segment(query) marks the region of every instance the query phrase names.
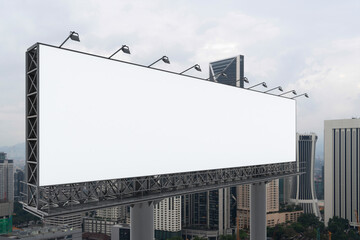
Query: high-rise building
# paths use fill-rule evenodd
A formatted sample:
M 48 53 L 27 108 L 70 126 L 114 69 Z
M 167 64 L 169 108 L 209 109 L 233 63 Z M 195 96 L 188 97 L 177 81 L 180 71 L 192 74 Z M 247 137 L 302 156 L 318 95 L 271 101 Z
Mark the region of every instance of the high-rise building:
M 283 178 L 279 179 L 279 204 L 283 204 L 285 205 L 290 203 L 291 191 L 292 187 L 293 177 L 286 177 L 288 178 Z
M 88 233 L 99 233 L 111 236 L 112 232 L 112 227 L 119 223 L 116 223 L 118 222 L 107 219 L 105 219 L 90 217 L 84 217 L 83 220 L 83 232 Z
M 117 224 L 130 224 L 130 206 L 118 206 L 114 207 L 101 209 L 96 209 L 96 217 L 83 217 L 83 231 L 89 233 L 94 233 L 105 234 L 111 237 L 112 231 L 112 227 Z
M 118 207 L 114 207 L 101 209 L 96 210 L 96 216 L 101 218 L 105 220 L 108 220 L 113 221 L 119 223 L 125 223 L 130 224 L 130 207 L 128 206 L 116 206 Z
M 183 229 L 193 229 L 192 233 L 196 229 L 201 230 L 201 232 L 208 231 L 211 235 L 215 230 L 218 235 L 231 234 L 235 225 L 236 213 L 236 188 L 223 188 L 216 190 L 209 191 L 201 193 L 182 195 L 182 225 Z
M 8 233 L 12 231 L 12 216 L 13 212 L 14 194 L 13 164 L 13 160 L 7 160 L 6 153 L 0 152 L 0 234 Z
M 359 216 L 360 210 L 360 170 L 359 166 L 360 158 L 360 119 L 343 119 L 341 120 L 325 120 L 324 125 L 324 167 L 325 187 L 324 191 L 325 211 L 325 224 L 327 224 L 329 219 L 335 216 L 348 219 L 351 226 L 357 226 L 356 212 Z
M 20 170 L 21 169 L 16 169 L 16 171 L 14 173 L 14 199 L 18 201 L 20 200 L 22 196 L 22 195 L 20 194 L 25 192 L 25 186 L 23 183 L 25 180 L 25 175 L 24 171 Z
M 6 159 L 6 154 L 4 153 L 0 153 L 0 200 L 13 202 L 14 198 L 14 187 L 13 168 L 13 160 Z
M 294 177 L 291 197 L 290 202 L 294 203 L 301 206 L 305 213 L 313 213 L 316 217 L 321 217 L 318 204 L 318 200 L 316 196 L 315 186 L 314 179 L 315 155 L 315 150 L 317 138 L 316 134 L 312 133 L 310 134 L 297 134 L 297 165 L 301 168 L 305 168 L 305 174 L 299 175 Z
M 250 184 L 243 185 L 237 186 L 237 218 L 239 222 L 238 224 L 239 228 L 244 229 L 250 229 Z M 267 213 L 275 212 L 279 212 L 279 179 L 277 179 L 269 182 L 266 186 L 267 205 L 266 210 Z
M 244 86 L 244 56 L 241 55 L 213 62 L 211 62 L 209 68 L 210 80 L 213 81 L 225 84 L 239 87 L 243 88 Z
M 251 185 L 247 184 L 245 185 L 241 185 L 237 186 L 237 219 L 239 228 L 244 229 L 249 229 L 250 225 L 250 186 Z
M 177 197 L 166 198 L 154 205 L 154 219 L 155 239 L 166 239 L 171 238 L 177 236 L 181 236 L 181 196 L 175 196 Z

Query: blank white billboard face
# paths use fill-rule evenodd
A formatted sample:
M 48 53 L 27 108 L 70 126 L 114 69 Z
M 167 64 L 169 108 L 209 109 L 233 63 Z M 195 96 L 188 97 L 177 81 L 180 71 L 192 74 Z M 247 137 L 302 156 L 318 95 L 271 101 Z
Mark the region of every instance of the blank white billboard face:
M 183 76 L 52 47 L 40 45 L 39 86 L 39 172 L 40 186 L 174 173 L 287 162 L 295 161 L 296 121 L 295 101 L 293 100 Z

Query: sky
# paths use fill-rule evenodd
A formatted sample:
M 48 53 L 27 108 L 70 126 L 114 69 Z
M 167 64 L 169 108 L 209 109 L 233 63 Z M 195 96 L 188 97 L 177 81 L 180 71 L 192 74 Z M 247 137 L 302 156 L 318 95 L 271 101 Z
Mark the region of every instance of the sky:
M 245 55 L 245 76 L 251 81 L 246 87 L 264 81 L 271 87 L 282 86 L 285 91 L 295 89 L 299 94 L 307 92 L 311 98 L 299 97 L 297 101 L 297 132 L 302 133 L 314 132 L 318 135 L 317 154 L 321 155 L 323 150 L 323 127 L 325 119 L 338 119 L 360 117 L 360 0 L 338 1 L 239 1 L 202 1 L 163 1 L 159 0 L 147 1 L 92 1 L 37 1 L 0 0 L 0 146 L 10 146 L 25 141 L 25 53 L 28 47 L 37 42 L 60 45 L 72 30 L 79 33 L 81 42 L 68 41 L 63 47 L 108 56 L 124 44 L 130 47 L 131 55 L 117 54 L 114 58 L 147 65 L 164 55 L 169 57 L 171 64 L 158 63 L 157 67 L 179 72 L 196 63 L 202 67 L 203 72 L 189 71 L 191 75 L 207 78 L 209 62 L 238 55 Z

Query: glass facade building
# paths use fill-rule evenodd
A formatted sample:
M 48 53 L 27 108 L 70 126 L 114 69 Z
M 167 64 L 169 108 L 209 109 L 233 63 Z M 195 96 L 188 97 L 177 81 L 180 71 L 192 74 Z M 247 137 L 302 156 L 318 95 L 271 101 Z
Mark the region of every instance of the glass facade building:
M 210 80 L 213 81 L 220 83 L 234 86 L 244 88 L 244 56 L 240 55 L 234 57 L 213 62 L 211 62 L 209 68 Z

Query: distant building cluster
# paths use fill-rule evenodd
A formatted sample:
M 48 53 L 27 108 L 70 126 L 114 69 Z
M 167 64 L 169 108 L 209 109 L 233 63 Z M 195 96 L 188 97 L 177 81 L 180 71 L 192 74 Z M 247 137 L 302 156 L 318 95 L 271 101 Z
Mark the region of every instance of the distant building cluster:
M 7 159 L 6 153 L 0 151 L 0 234 L 8 233 L 12 231 L 12 220 L 14 200 L 14 185 L 13 164 L 13 160 Z

